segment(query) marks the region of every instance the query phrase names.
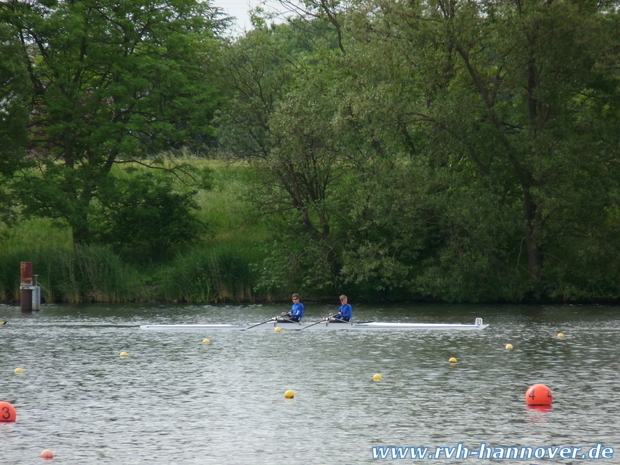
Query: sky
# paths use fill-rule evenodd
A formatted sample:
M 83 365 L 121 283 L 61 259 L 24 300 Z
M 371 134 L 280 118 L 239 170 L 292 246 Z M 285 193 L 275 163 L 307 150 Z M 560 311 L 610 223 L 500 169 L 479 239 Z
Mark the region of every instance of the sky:
M 221 8 L 228 14 L 237 18 L 235 30 L 236 34 L 240 34 L 252 28 L 248 11 L 262 4 L 266 3 L 265 10 L 271 6 L 275 8 L 278 4 L 277 0 L 269 0 L 265 1 L 261 0 L 212 0 L 211 5 Z

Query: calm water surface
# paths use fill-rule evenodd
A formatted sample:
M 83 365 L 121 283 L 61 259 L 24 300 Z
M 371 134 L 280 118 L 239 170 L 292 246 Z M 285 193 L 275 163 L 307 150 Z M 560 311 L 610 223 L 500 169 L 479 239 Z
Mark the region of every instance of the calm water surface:
M 492 326 L 482 331 L 309 331 L 276 333 L 270 330 L 144 331 L 139 324 L 202 323 L 254 323 L 266 320 L 289 306 L 66 306 L 45 305 L 40 313 L 22 314 L 17 307 L 0 306 L 0 320 L 10 321 L 0 328 L 0 401 L 12 402 L 19 414 L 16 423 L 0 423 L 0 464 L 39 464 L 42 449 L 53 449 L 55 464 L 216 464 L 315 465 L 390 463 L 467 464 L 535 464 L 620 463 L 620 308 L 581 306 L 534 307 L 407 305 L 398 306 L 354 305 L 356 320 L 471 323 L 479 316 Z M 394 446 L 453 447 L 460 443 L 474 451 L 484 442 L 490 447 L 581 447 L 586 451 L 597 444 L 614 448 L 614 458 L 593 460 L 550 458 L 525 460 L 459 459 L 411 460 L 373 459 L 372 448 Z M 552 409 L 527 409 L 523 396 L 529 385 L 544 383 L 555 393 Z M 305 322 L 311 323 L 335 308 L 307 303 Z M 283 398 L 288 389 L 295 391 L 295 399 Z M 384 376 L 380 382 L 371 380 L 376 372 Z M 448 364 L 449 357 L 457 357 L 458 364 Z M 21 375 L 13 372 L 18 366 L 25 370 Z

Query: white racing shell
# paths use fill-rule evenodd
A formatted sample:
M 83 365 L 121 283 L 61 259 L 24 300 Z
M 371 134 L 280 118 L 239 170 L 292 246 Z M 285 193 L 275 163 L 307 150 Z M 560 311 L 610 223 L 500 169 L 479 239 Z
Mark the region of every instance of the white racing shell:
M 254 325 L 214 324 L 181 324 L 159 325 L 141 325 L 140 328 L 147 330 L 204 330 L 221 329 L 246 330 L 273 329 L 277 327 L 287 330 L 301 330 L 306 328 L 309 330 L 326 329 L 335 330 L 376 330 L 381 329 L 400 330 L 482 330 L 490 325 L 484 324 L 482 318 L 476 318 L 474 324 L 419 323 L 379 322 L 337 322 L 326 320 L 318 322 L 301 322 L 303 323 L 294 322 L 270 321 L 266 323 Z

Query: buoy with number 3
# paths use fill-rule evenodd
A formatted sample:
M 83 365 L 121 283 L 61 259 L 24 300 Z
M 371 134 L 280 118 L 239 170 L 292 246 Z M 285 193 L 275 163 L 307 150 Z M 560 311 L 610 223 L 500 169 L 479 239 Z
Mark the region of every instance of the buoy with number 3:
M 553 396 L 552 392 L 546 385 L 542 384 L 535 384 L 530 387 L 526 392 L 525 397 L 527 405 L 539 406 L 544 405 L 551 405 L 553 401 Z
M 0 422 L 12 422 L 16 421 L 16 411 L 14 407 L 11 403 L 2 401 L 0 404 Z

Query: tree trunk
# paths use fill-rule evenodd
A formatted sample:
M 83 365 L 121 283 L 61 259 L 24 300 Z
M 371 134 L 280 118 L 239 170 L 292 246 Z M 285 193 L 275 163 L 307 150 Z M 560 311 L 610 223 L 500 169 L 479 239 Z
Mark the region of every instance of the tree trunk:
M 541 236 L 543 225 L 541 206 L 536 204 L 531 195 L 528 188 L 525 192 L 523 207 L 523 218 L 524 224 L 523 233 L 526 246 L 528 262 L 527 271 L 530 279 L 534 285 L 534 289 L 540 289 L 543 278 L 543 249 Z

